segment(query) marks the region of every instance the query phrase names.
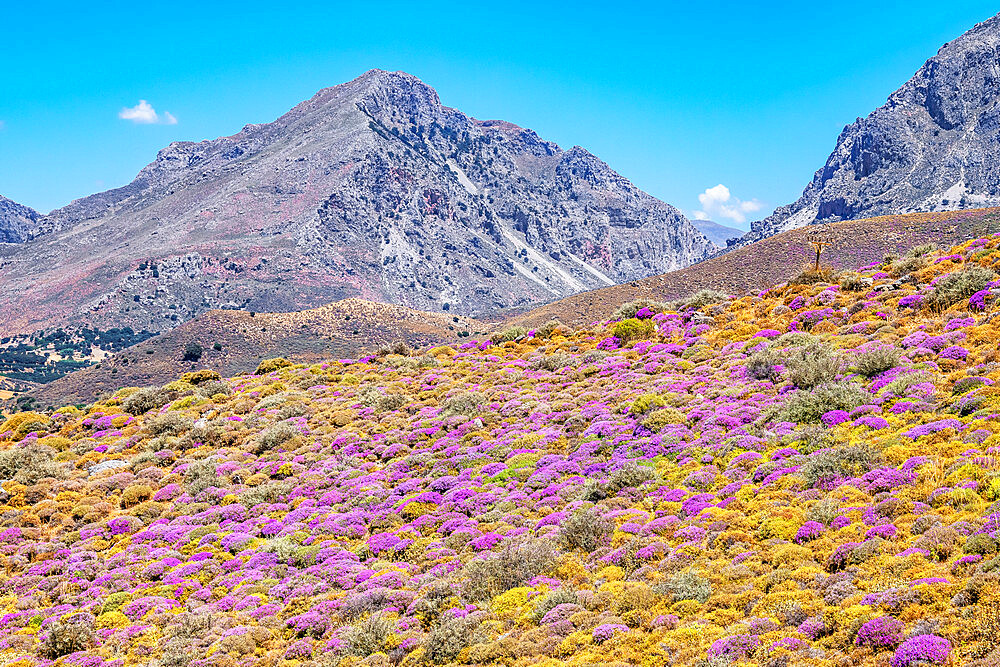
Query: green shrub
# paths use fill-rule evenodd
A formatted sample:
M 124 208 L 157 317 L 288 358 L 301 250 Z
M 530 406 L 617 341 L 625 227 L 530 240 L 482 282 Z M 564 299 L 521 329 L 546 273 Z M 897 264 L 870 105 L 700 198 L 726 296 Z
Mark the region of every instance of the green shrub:
M 806 521 L 816 521 L 827 526 L 842 513 L 840 503 L 836 499 L 828 498 L 820 501 L 814 504 L 807 510 L 806 517 Z
M 269 482 L 240 493 L 240 503 L 249 509 L 261 504 L 272 504 L 280 501 L 286 498 L 291 489 L 286 483 L 273 482 Z
M 905 257 L 922 257 L 935 251 L 938 247 L 933 243 L 927 243 L 913 247 L 906 253 Z
M 379 614 L 373 614 L 353 624 L 343 635 L 343 649 L 346 654 L 364 658 L 377 653 L 385 653 L 389 647 L 387 643 L 395 628 L 393 623 Z
M 925 372 L 906 373 L 896 378 L 882 388 L 881 393 L 898 396 L 904 396 L 909 388 L 917 384 L 928 382 L 933 382 L 934 378 L 929 374 Z
M 164 435 L 178 435 L 190 429 L 194 423 L 192 419 L 176 412 L 167 412 L 166 414 L 160 415 L 148 421 L 145 425 L 144 430 L 150 434 L 155 436 Z
M 699 309 L 728 301 L 728 295 L 713 289 L 700 289 L 691 296 L 683 301 L 683 308 L 688 309 Z
M 856 372 L 868 378 L 874 377 L 891 369 L 898 367 L 900 363 L 900 352 L 896 347 L 884 346 L 864 351 L 857 356 L 854 366 Z
M 646 308 L 656 313 L 664 312 L 669 309 L 669 304 L 647 299 L 637 299 L 621 305 L 612 313 L 611 320 L 623 320 L 635 318 L 636 314 L 644 308 Z
M 775 382 L 779 379 L 780 375 L 777 367 L 785 361 L 780 353 L 770 348 L 766 348 L 753 354 L 747 361 L 745 366 L 747 375 L 755 380 Z
M 627 405 L 628 413 L 633 415 L 644 414 L 654 409 L 664 407 L 668 404 L 665 399 L 659 395 L 654 393 L 641 394 Z
M 964 299 L 968 299 L 975 293 L 984 289 L 988 283 L 996 279 L 997 275 L 994 271 L 977 265 L 972 265 L 939 278 L 932 290 L 925 300 L 927 306 L 934 309 L 945 309 Z
M 790 331 L 780 336 L 772 342 L 771 347 L 778 349 L 788 347 L 801 347 L 816 343 L 820 343 L 819 337 L 803 331 Z
M 932 559 L 939 561 L 945 561 L 956 550 L 959 539 L 959 533 L 949 526 L 936 525 L 924 532 L 914 543 L 914 547 L 928 551 Z
M 562 604 L 578 604 L 578 597 L 573 591 L 563 588 L 559 588 L 538 597 L 533 605 L 532 616 L 533 620 L 538 624 L 549 611 Z
M 840 361 L 829 347 L 822 343 L 811 343 L 803 347 L 792 348 L 784 352 L 784 359 L 789 381 L 800 389 L 811 389 L 819 385 L 831 382 L 835 380 L 840 370 Z
M 998 552 L 998 541 L 984 532 L 979 534 L 975 534 L 969 537 L 963 547 L 963 551 L 968 554 L 978 554 L 984 556 L 992 555 Z
M 470 601 L 477 602 L 489 599 L 518 586 L 537 576 L 550 571 L 555 566 L 557 553 L 553 544 L 545 540 L 530 539 L 519 541 L 507 541 L 499 551 L 492 555 L 470 561 L 465 567 L 465 581 L 462 594 Z
M 625 343 L 636 340 L 649 338 L 655 332 L 655 326 L 651 320 L 639 320 L 634 318 L 630 318 L 615 323 L 612 329 L 612 335 Z
M 479 619 L 473 615 L 457 619 L 450 619 L 435 626 L 425 639 L 423 660 L 427 663 L 437 665 L 450 663 L 454 661 L 464 649 L 478 642 L 480 638 L 478 633 Z
M 833 268 L 821 266 L 819 270 L 811 267 L 802 271 L 796 276 L 789 280 L 789 284 L 794 285 L 809 285 L 824 282 L 832 282 L 834 278 Z
M 546 322 L 535 329 L 535 337 L 545 339 L 550 338 L 557 333 L 561 333 L 568 332 L 569 328 L 557 319 L 553 319 Z
M 219 380 L 207 382 L 199 386 L 196 391 L 200 395 L 209 398 L 216 395 L 230 395 L 233 391 L 227 382 Z
M 200 343 L 192 341 L 186 344 L 181 361 L 196 362 L 200 360 L 204 351 L 203 347 Z
M 561 525 L 559 535 L 559 542 L 566 549 L 580 549 L 586 552 L 590 553 L 609 541 L 614 531 L 615 526 L 614 522 L 600 515 L 595 508 L 578 510 L 564 520 Z
M 979 377 L 964 377 L 955 382 L 952 388 L 952 395 L 961 395 L 969 392 L 985 384 L 985 380 Z
M 43 636 L 39 651 L 43 657 L 52 660 L 80 651 L 90 648 L 94 641 L 92 628 L 87 624 L 80 622 L 71 622 L 55 621 L 49 625 Z
M 892 262 L 889 269 L 889 273 L 894 276 L 901 276 L 913 273 L 920 270 L 926 266 L 928 262 L 924 257 L 915 255 L 908 255 Z
M 637 488 L 644 483 L 653 479 L 656 477 L 655 472 L 649 467 L 629 462 L 611 473 L 608 485 L 608 489 L 610 493 L 615 494 L 626 488 Z
M 219 483 L 219 480 L 216 474 L 216 461 L 212 459 L 203 459 L 189 465 L 184 475 L 185 488 L 192 497 L 195 497 L 206 489 Z
M 291 423 L 285 422 L 281 422 L 267 429 L 259 436 L 256 448 L 258 455 L 277 448 L 300 434 Z
M 798 471 L 804 477 L 808 486 L 812 487 L 821 486 L 838 477 L 858 477 L 874 468 L 880 461 L 879 455 L 867 445 L 851 445 L 813 453 Z
M 464 391 L 447 398 L 441 405 L 441 415 L 445 417 L 457 415 L 464 415 L 471 416 L 477 414 L 483 410 L 487 401 L 485 395 L 480 392 L 472 392 Z
M 159 409 L 171 400 L 171 392 L 159 387 L 148 387 L 137 390 L 125 398 L 121 404 L 122 411 L 129 414 L 138 416 L 154 409 Z
M 62 468 L 54 461 L 55 451 L 48 447 L 36 443 L 25 446 L 17 446 L 0 451 L 0 480 L 12 479 L 25 486 L 30 486 L 45 478 L 53 478 L 58 479 L 64 476 Z
M 545 355 L 538 359 L 532 361 L 532 368 L 553 371 L 569 366 L 576 366 L 576 359 L 571 355 L 559 351 L 554 353 Z
M 775 416 L 777 420 L 799 423 L 818 423 L 826 412 L 834 410 L 843 410 L 847 411 L 868 403 L 872 397 L 863 387 L 854 383 L 827 383 L 808 391 L 798 390 L 790 394 Z
M 700 603 L 705 603 L 712 594 L 712 585 L 708 579 L 696 573 L 688 571 L 677 573 L 662 585 L 662 592 L 670 595 L 674 602 L 685 600 L 694 600 Z
M 513 342 L 527 337 L 529 332 L 527 328 L 519 325 L 509 327 L 502 331 L 493 333 L 490 338 L 492 342 L 497 344 L 507 342 Z

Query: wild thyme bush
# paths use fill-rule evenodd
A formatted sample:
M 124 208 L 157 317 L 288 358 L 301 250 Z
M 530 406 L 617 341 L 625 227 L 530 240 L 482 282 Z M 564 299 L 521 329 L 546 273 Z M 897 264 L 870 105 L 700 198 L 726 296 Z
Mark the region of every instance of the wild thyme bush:
M 639 311 L 646 309 L 654 313 L 660 313 L 670 309 L 669 304 L 657 301 L 646 299 L 637 299 L 621 305 L 612 314 L 610 319 L 617 321 L 635 318 Z
M 924 301 L 927 306 L 933 309 L 945 309 L 961 301 L 986 288 L 987 284 L 997 279 L 997 275 L 993 270 L 977 265 L 968 265 L 959 271 L 948 274 L 938 279 L 933 288 Z
M 592 508 L 578 510 L 563 521 L 559 534 L 560 545 L 569 550 L 580 549 L 586 552 L 591 553 L 599 547 L 610 541 L 615 526 L 614 522 L 604 517 Z
M 122 401 L 121 408 L 126 413 L 134 415 L 140 415 L 152 410 L 160 408 L 171 400 L 171 393 L 163 388 L 151 387 L 146 387 L 138 390 L 129 395 Z
M 811 389 L 819 385 L 831 382 L 836 379 L 841 367 L 841 361 L 827 345 L 820 343 L 812 343 L 806 346 L 793 348 L 784 351 L 783 355 L 789 381 L 800 389 Z
M 857 355 L 854 365 L 854 370 L 865 377 L 871 378 L 899 366 L 901 355 L 900 350 L 894 347 L 882 346 L 867 350 Z
M 788 395 L 783 406 L 776 411 L 777 420 L 799 423 L 819 423 L 822 415 L 830 411 L 837 410 L 849 411 L 869 402 L 872 397 L 862 386 L 852 382 L 822 384 L 808 391 L 798 390 Z

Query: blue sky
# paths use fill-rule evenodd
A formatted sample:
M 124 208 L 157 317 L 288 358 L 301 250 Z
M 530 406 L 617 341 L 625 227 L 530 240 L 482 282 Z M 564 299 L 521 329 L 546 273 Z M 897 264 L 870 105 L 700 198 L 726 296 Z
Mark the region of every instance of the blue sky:
M 409 71 L 436 88 L 443 102 L 478 118 L 501 118 L 532 129 L 565 148 L 580 144 L 641 187 L 692 215 L 706 208 L 716 221 L 741 226 L 796 198 L 824 161 L 844 125 L 878 107 L 942 45 L 998 10 L 990 2 L 748 2 L 394 3 L 173 2 L 164 3 L 43 3 L 8 3 L 3 12 L 5 27 L 0 53 L 3 74 L 0 105 L 0 193 L 44 212 L 87 194 L 125 184 L 170 141 L 208 139 L 237 132 L 244 124 L 271 121 L 321 88 L 346 81 L 373 67 Z

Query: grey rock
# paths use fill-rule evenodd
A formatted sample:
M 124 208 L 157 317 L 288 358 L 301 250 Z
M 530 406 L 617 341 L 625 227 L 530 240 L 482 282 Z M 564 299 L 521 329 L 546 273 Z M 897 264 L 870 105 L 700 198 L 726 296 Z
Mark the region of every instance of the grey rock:
M 89 469 L 89 474 L 91 475 L 98 474 L 105 471 L 128 467 L 129 464 L 125 461 L 121 460 L 109 460 L 96 464 Z
M 25 245 L 0 247 L 0 282 L 14 286 L 0 306 L 0 331 L 32 330 L 64 321 L 162 331 L 216 306 L 261 311 L 295 310 L 353 297 L 457 314 L 476 314 L 551 301 L 569 294 L 681 268 L 707 256 L 715 248 L 677 209 L 643 192 L 582 147 L 565 150 L 510 122 L 477 120 L 441 104 L 435 91 L 410 74 L 373 70 L 350 82 L 323 90 L 272 123 L 247 126 L 236 135 L 198 143 L 171 143 L 129 185 L 81 199 L 38 220 L 39 233 Z
M 770 217 L 753 223 L 751 231 L 737 245 L 742 245 L 791 229 L 817 223 L 901 213 L 956 210 L 1000 205 L 1000 44 L 1000 14 L 980 24 L 944 46 L 918 70 L 913 77 L 889 97 L 886 104 L 844 128 L 831 155 L 796 202 L 776 209 Z
M 0 195 L 0 243 L 24 243 L 39 232 L 38 221 L 41 215 L 32 209 L 17 203 Z

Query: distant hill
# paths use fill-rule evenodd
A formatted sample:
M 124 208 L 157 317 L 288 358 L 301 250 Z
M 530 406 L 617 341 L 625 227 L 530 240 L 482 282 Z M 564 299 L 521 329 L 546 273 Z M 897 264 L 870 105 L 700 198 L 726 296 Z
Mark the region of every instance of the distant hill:
M 710 288 L 733 294 L 762 289 L 794 277 L 813 259 L 813 251 L 807 242 L 807 235 L 818 232 L 830 239 L 832 244 L 823 254 L 823 264 L 839 269 L 860 266 L 882 259 L 886 254 L 903 252 L 909 248 L 929 242 L 945 246 L 1000 230 L 1000 207 L 967 211 L 906 214 L 832 223 L 802 229 L 793 229 L 680 270 L 620 285 L 578 294 L 528 311 L 507 313 L 498 318 L 498 323 L 536 325 L 557 318 L 567 324 L 585 325 L 607 317 L 622 303 L 641 298 L 667 300 L 688 296 L 700 289 Z
M 815 223 L 918 211 L 956 210 L 1000 205 L 1000 75 L 1000 14 L 980 24 L 944 46 L 918 70 L 910 80 L 889 96 L 886 104 L 844 128 L 831 155 L 796 202 L 776 209 L 770 217 L 754 223 L 743 243 L 749 243 L 785 230 Z
M 677 209 L 643 192 L 582 147 L 565 150 L 510 122 L 477 120 L 441 104 L 436 91 L 408 73 L 373 70 L 350 82 L 323 90 L 273 122 L 248 126 L 233 136 L 197 143 L 171 143 L 129 185 L 84 198 L 38 219 L 31 240 L 19 245 L 0 245 L 0 335 L 73 324 L 164 331 L 214 307 L 273 312 L 299 310 L 350 297 L 469 315 L 506 307 L 535 305 L 577 292 L 681 268 L 708 255 L 714 248 Z
M 402 341 L 413 347 L 424 347 L 442 342 L 459 340 L 460 336 L 487 332 L 485 325 L 461 316 L 423 312 L 399 306 L 349 299 L 318 308 L 288 313 L 251 313 L 242 311 L 212 310 L 168 332 L 144 341 L 110 357 L 100 364 L 75 372 L 28 392 L 27 396 L 43 406 L 92 401 L 103 393 L 114 391 L 120 386 L 142 386 L 163 384 L 180 373 L 198 368 L 208 368 L 227 376 L 254 370 L 262 359 L 282 356 L 295 361 L 312 362 L 321 359 L 358 356 L 362 353 L 376 351 L 379 346 Z M 201 347 L 201 357 L 195 361 L 183 361 L 186 350 L 191 343 Z
M 692 225 L 708 238 L 712 243 L 721 248 L 726 248 L 728 240 L 742 237 L 747 232 L 736 228 L 730 227 L 708 220 L 696 220 L 691 220 Z

